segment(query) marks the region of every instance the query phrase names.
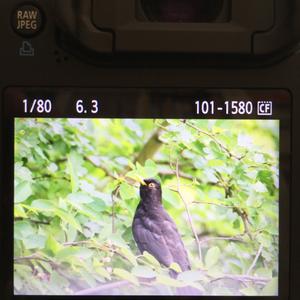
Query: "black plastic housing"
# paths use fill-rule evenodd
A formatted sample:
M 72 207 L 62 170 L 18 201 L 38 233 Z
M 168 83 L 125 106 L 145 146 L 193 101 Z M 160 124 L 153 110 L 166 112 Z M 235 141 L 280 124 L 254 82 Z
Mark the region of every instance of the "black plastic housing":
M 41 9 L 45 17 L 45 23 L 42 31 L 32 38 L 27 39 L 17 35 L 11 25 L 11 14 L 16 7 L 25 2 L 20 0 L 0 1 L 0 35 L 1 39 L 0 62 L 0 76 L 1 156 L 0 166 L 3 166 L 5 145 L 2 138 L 5 126 L 2 115 L 4 90 L 9 86 L 32 87 L 99 87 L 121 88 L 134 87 L 152 88 L 157 87 L 191 87 L 241 89 L 284 89 L 290 92 L 293 100 L 291 142 L 292 149 L 290 219 L 290 272 L 281 276 L 287 277 L 289 293 L 287 300 L 300 300 L 300 258 L 299 220 L 300 204 L 298 192 L 300 165 L 300 141 L 299 137 L 300 119 L 300 54 L 297 46 L 300 35 L 300 0 L 232 0 L 232 8 L 236 9 L 232 14 L 231 22 L 226 27 L 223 23 L 201 24 L 163 24 L 132 22 L 134 0 L 58 0 L 28 1 Z M 6 267 L 12 263 L 12 253 L 8 253 L 8 214 L 9 203 L 4 202 L 1 195 L 0 201 L 0 262 L 0 299 L 9 299 L 14 284 L 8 280 Z M 35 50 L 35 55 L 31 57 L 19 56 L 19 50 L 24 41 L 29 41 Z M 6 174 L 1 170 L 1 192 L 7 183 Z M 178 31 L 182 33 L 181 42 L 175 42 Z M 257 6 L 266 14 L 266 18 L 256 12 Z M 145 32 L 150 33 L 146 39 Z M 96 8 L 102 7 L 103 11 Z
M 196 53 L 268 55 L 296 44 L 299 39 L 299 32 L 292 29 L 299 28 L 299 3 L 295 0 L 254 0 L 250 1 L 230 0 L 225 0 L 221 12 L 221 21 L 211 21 L 196 23 L 169 22 L 149 21 L 139 18 L 141 7 L 140 0 L 67 0 L 63 1 L 55 0 L 52 3 L 57 18 L 62 26 L 64 31 L 88 49 L 100 53 L 140 52 L 173 53 Z M 227 12 L 227 19 L 222 19 L 222 15 Z

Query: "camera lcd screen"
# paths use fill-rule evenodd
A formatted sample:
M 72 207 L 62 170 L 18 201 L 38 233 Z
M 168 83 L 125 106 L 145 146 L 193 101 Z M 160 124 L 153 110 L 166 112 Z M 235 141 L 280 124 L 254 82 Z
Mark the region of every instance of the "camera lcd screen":
M 4 167 L 7 176 L 3 196 L 10 225 L 7 246 L 8 259 L 5 267 L 9 272 L 13 295 L 92 295 L 241 296 L 273 296 L 275 300 L 284 297 L 288 288 L 289 242 L 288 223 L 290 168 L 290 121 L 291 95 L 285 90 L 215 90 L 195 88 L 184 89 L 114 88 L 105 89 L 41 88 L 8 88 L 4 95 L 4 130 L 6 145 Z

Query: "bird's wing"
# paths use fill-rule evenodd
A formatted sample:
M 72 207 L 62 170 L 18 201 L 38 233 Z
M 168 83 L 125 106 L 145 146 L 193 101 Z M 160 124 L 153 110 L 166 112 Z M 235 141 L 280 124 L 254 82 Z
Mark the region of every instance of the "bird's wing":
M 173 258 L 169 248 L 161 231 L 160 227 L 151 222 L 143 222 L 139 219 L 135 219 L 133 229 L 133 234 L 139 248 L 141 252 L 146 251 L 152 255 L 162 264 L 168 267 L 172 264 Z
M 162 230 L 163 236 L 168 248 L 170 251 L 172 256 L 173 262 L 175 262 L 181 267 L 182 271 L 185 271 L 190 269 L 190 265 L 187 252 L 183 243 L 180 235 L 177 229 L 176 225 L 173 221 L 169 216 L 165 218 L 165 219 L 163 223 Z

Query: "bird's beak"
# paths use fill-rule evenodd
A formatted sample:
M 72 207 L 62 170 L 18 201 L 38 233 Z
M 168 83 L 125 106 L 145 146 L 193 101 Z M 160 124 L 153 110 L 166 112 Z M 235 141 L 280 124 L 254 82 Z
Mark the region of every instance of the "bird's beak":
M 143 179 L 139 178 L 139 180 L 140 184 L 146 186 L 147 185 L 145 181 Z

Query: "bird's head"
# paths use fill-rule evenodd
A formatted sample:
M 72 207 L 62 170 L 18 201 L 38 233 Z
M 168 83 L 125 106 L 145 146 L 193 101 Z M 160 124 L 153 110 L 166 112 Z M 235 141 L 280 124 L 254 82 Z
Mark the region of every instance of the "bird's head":
M 161 203 L 161 197 L 162 195 L 161 186 L 160 182 L 154 179 L 144 179 L 143 182 L 140 187 L 140 194 L 142 201 L 153 202 L 157 202 Z

